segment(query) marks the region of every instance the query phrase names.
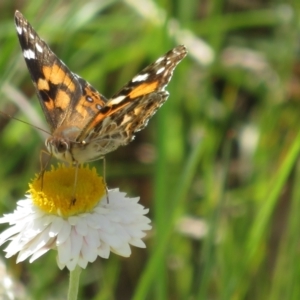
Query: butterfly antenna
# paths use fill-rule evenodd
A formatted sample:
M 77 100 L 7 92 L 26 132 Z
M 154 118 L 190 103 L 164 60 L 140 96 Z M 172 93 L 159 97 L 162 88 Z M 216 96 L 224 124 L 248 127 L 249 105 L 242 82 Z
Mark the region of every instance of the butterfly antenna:
M 0 112 L 1 114 L 6 117 L 6 118 L 15 120 L 23 123 L 30 126 L 35 128 L 41 131 L 50 135 L 52 134 L 47 131 L 37 126 L 33 125 L 30 123 L 17 118 L 5 113 L 1 111 Z

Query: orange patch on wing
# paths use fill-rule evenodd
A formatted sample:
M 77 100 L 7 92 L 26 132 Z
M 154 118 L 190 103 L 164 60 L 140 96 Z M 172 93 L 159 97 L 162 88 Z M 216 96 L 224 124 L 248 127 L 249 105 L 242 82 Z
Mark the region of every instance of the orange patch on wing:
M 84 118 L 88 115 L 88 111 L 87 111 L 86 107 L 91 107 L 91 103 L 87 102 L 85 98 L 85 96 L 82 96 L 79 101 L 75 108 L 78 113 Z
M 76 87 L 75 86 L 74 81 L 73 83 L 72 79 L 68 76 L 67 75 L 64 81 L 64 83 L 71 92 L 74 92 Z
M 46 90 L 48 91 L 50 89 L 49 84 L 47 80 L 43 79 L 40 78 L 37 83 L 37 88 L 40 90 Z
M 49 98 L 49 100 L 47 101 L 43 101 L 44 104 L 49 111 L 53 110 L 54 108 L 54 103 L 53 99 Z
M 59 90 L 55 98 L 55 106 L 60 108 L 65 109 L 69 106 L 70 100 L 71 100 L 70 97 L 65 91 Z
M 65 84 L 67 87 L 71 92 L 75 91 L 75 85 L 72 80 L 64 70 L 57 65 L 53 65 L 52 67 L 46 66 L 43 67 L 43 74 L 46 80 L 56 85 L 61 84 Z
M 100 105 L 102 108 L 105 104 L 105 101 L 103 100 L 99 94 L 92 91 L 88 88 L 85 88 L 86 96 L 84 96 L 81 97 L 78 103 L 75 108 L 78 113 L 84 118 L 88 116 L 92 116 L 91 117 L 99 112 L 99 110 L 96 105 Z M 87 96 L 91 97 L 93 101 L 91 102 L 87 101 L 86 97 Z M 93 113 L 90 112 L 92 111 Z
M 134 98 L 151 93 L 152 92 L 156 89 L 158 85 L 158 81 L 155 81 L 151 83 L 144 83 L 138 86 L 129 93 L 129 96 L 131 99 Z

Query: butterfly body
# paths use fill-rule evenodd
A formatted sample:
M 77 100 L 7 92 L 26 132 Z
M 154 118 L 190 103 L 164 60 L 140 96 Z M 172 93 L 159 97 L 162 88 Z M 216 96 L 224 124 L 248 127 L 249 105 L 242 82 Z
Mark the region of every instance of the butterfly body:
M 59 159 L 75 164 L 93 161 L 101 158 L 108 153 L 132 141 L 136 132 L 144 128 L 149 120 L 167 99 L 169 94 L 165 89 L 171 78 L 176 65 L 186 56 L 187 52 L 185 46 L 178 46 L 171 50 L 144 69 L 131 80 L 117 93 L 108 100 L 86 81 L 69 70 L 65 64 L 53 53 L 49 47 L 38 35 L 21 13 L 16 10 L 15 17 L 16 27 L 23 54 L 34 84 L 43 110 L 50 128 L 51 135 L 46 141 L 47 150 Z

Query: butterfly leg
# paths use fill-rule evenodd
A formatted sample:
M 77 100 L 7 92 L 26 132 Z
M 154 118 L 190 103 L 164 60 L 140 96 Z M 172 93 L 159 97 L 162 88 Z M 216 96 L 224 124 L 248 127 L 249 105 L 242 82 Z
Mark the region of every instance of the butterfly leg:
M 44 178 L 44 174 L 49 163 L 52 157 L 52 154 L 44 150 L 41 150 L 40 155 L 40 162 L 41 170 L 38 176 L 38 180 L 41 179 L 41 190 L 43 190 Z M 49 158 L 44 166 L 42 160 L 42 155 L 43 153 L 47 154 L 49 157 Z
M 103 180 L 105 187 L 106 195 L 107 203 L 109 203 L 108 189 L 106 179 L 106 159 L 105 157 L 101 158 L 103 159 Z
M 70 206 L 75 204 L 76 200 L 75 193 L 76 195 L 76 190 L 78 178 L 78 172 L 79 164 L 77 161 L 75 164 L 75 173 L 74 184 L 72 193 L 72 197 L 71 201 Z

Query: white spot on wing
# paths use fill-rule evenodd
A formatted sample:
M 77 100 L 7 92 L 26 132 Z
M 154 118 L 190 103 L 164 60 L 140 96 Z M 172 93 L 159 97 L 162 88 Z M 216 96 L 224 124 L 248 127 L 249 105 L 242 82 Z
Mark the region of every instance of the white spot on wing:
M 23 53 L 24 57 L 28 59 L 35 59 L 36 57 L 35 58 L 35 53 L 30 49 L 26 50 L 24 50 Z
M 21 36 L 22 32 L 22 27 L 16 26 L 16 29 L 19 35 L 20 34 Z
M 162 73 L 165 69 L 165 67 L 161 67 L 161 68 L 157 70 L 156 74 L 158 74 Z
M 162 57 L 158 58 L 155 62 L 155 64 L 157 64 L 164 60 L 164 57 Z
M 41 46 L 37 43 L 36 45 L 35 45 L 37 50 L 41 53 L 43 52 L 43 50 Z
M 126 96 L 117 96 L 119 97 L 112 99 L 113 100 L 109 101 L 109 105 L 116 105 L 120 103 L 120 102 L 126 98 Z
M 31 33 L 29 33 L 30 38 L 33 39 L 34 39 L 34 35 Z
M 149 76 L 149 74 L 147 73 L 144 74 L 136 76 L 132 79 L 132 82 L 138 82 L 146 80 Z

